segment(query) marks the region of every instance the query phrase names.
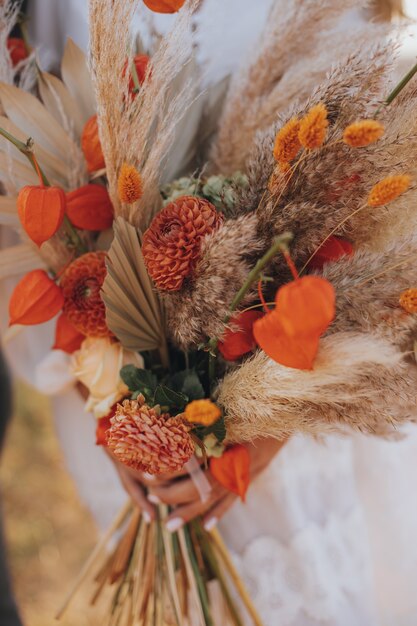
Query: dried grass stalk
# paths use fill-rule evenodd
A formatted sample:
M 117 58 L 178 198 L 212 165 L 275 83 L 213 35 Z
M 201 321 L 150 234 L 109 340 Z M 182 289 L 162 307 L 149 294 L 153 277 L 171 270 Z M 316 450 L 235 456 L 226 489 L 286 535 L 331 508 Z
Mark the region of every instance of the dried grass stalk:
M 138 226 L 144 226 L 158 206 L 159 198 L 158 185 L 162 160 L 167 153 L 174 138 L 176 126 L 193 100 L 194 94 L 192 87 L 187 85 L 175 95 L 170 92 L 170 86 L 191 56 L 191 17 L 197 5 L 198 0 L 189 0 L 179 14 L 172 30 L 162 41 L 152 60 L 152 70 L 135 99 L 128 94 L 129 73 L 124 71 L 127 57 L 131 56 L 130 43 L 126 35 L 129 31 L 132 17 L 136 6 L 136 0 L 117 2 L 110 0 L 90 0 L 90 64 L 95 88 L 101 140 L 106 163 L 110 194 L 117 213 Z M 135 165 L 141 173 L 144 181 L 144 194 L 139 202 L 129 207 L 121 205 L 117 195 L 117 181 L 119 170 L 123 162 Z
M 383 27 L 366 24 L 362 26 L 355 25 L 355 30 L 335 25 L 346 11 L 352 8 L 361 9 L 363 4 L 357 0 L 347 2 L 328 0 L 282 0 L 275 3 L 268 21 L 268 27 L 261 40 L 259 51 L 232 81 L 219 129 L 218 137 L 212 152 L 215 169 L 224 173 L 229 173 L 242 168 L 249 153 L 257 131 L 265 128 L 275 120 L 278 112 L 283 111 L 294 101 L 302 101 L 312 92 L 317 84 L 334 65 L 335 60 L 341 60 L 360 46 L 380 39 Z M 314 49 L 314 59 L 310 56 Z

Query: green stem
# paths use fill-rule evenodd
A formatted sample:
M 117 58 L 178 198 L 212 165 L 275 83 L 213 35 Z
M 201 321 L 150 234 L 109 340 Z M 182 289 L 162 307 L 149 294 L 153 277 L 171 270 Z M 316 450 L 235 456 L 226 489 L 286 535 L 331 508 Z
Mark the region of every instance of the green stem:
M 383 109 L 390 105 L 401 92 L 417 72 L 417 62 L 411 69 L 400 81 L 394 88 L 390 93 L 382 104 L 378 108 L 375 113 L 374 118 L 376 118 Z
M 33 141 L 30 137 L 26 143 L 19 140 L 0 126 L 0 135 L 2 136 L 15 146 L 22 154 L 26 156 L 37 175 L 39 176 L 41 184 L 47 187 L 52 186 L 42 169 L 39 165 L 34 154 L 33 147 Z M 66 215 L 65 215 L 63 221 L 67 234 L 74 246 L 81 253 L 87 252 L 87 248 L 76 230 Z
M 138 93 L 140 89 L 140 83 L 137 71 L 135 62 L 133 61 L 132 60 L 131 67 L 131 73 L 134 85 L 134 89 L 135 93 Z
M 246 295 L 254 283 L 258 281 L 264 269 L 278 253 L 288 254 L 288 246 L 294 236 L 288 231 L 277 237 L 269 249 L 257 262 L 248 275 L 244 283 L 237 293 L 232 302 L 230 308 L 230 312 L 224 320 L 225 325 L 229 322 L 234 312 L 244 299 Z M 208 344 L 209 354 L 209 372 L 210 380 L 214 381 L 214 362 L 219 341 L 219 338 L 211 338 Z

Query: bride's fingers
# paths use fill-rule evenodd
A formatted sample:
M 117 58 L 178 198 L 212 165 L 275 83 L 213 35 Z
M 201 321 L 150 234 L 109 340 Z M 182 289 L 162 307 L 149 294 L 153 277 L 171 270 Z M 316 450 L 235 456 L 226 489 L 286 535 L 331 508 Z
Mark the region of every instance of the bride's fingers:
M 218 522 L 225 514 L 231 507 L 235 503 L 237 496 L 231 493 L 229 493 L 215 504 L 204 516 L 203 520 L 204 528 L 208 531 L 212 530 L 216 526 Z
M 147 499 L 144 491 L 140 484 L 127 472 L 122 468 L 118 467 L 117 470 L 121 481 L 126 491 L 130 496 L 135 504 L 141 510 L 146 523 L 154 519 L 155 519 L 155 510 L 151 503 Z
M 174 481 L 164 485 L 154 486 L 150 486 L 148 498 L 151 502 L 155 503 L 162 502 L 171 505 L 176 505 L 194 502 L 195 501 L 201 501 L 200 495 L 193 481 L 189 478 L 186 479 Z M 213 484 L 213 490 L 215 490 L 215 486 Z M 209 476 L 206 477 L 210 480 Z

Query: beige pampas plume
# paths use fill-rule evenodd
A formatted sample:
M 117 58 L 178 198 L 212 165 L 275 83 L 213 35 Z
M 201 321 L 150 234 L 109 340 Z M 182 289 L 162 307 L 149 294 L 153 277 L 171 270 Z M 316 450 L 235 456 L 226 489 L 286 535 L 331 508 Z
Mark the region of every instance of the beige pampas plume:
M 7 46 L 7 40 L 16 22 L 19 12 L 18 4 L 9 0 L 2 0 L 0 3 L 0 81 L 12 84 L 15 76 L 15 70 L 12 65 L 9 52 Z
M 347 3 L 324 0 L 318 3 L 314 0 L 298 1 L 282 1 L 275 3 L 268 21 L 269 25 L 260 45 L 259 51 L 232 81 L 223 115 L 220 121 L 218 136 L 212 151 L 215 170 L 230 172 L 242 168 L 257 131 L 264 129 L 295 101 L 302 101 L 312 92 L 319 81 L 323 80 L 334 64 L 366 44 L 372 45 L 388 32 L 387 27 L 368 24 L 359 20 L 353 26 L 336 24 L 350 8 L 362 9 L 363 3 L 353 0 Z
M 95 86 L 100 135 L 106 163 L 110 194 L 117 213 L 138 226 L 145 226 L 158 206 L 159 194 L 158 187 L 161 171 L 161 164 L 173 141 L 177 124 L 195 97 L 195 86 L 186 82 L 178 92 L 171 91 L 171 86 L 192 56 L 191 19 L 198 0 L 189 0 L 179 13 L 172 30 L 161 42 L 151 61 L 151 68 L 138 94 L 134 99 L 128 92 L 129 75 L 127 59 L 131 57 L 129 35 L 130 25 L 137 2 L 133 0 L 118 2 L 111 0 L 90 0 L 90 65 Z M 120 168 L 124 162 L 136 167 L 143 178 L 143 195 L 140 201 L 130 206 L 122 205 L 117 196 L 117 182 Z

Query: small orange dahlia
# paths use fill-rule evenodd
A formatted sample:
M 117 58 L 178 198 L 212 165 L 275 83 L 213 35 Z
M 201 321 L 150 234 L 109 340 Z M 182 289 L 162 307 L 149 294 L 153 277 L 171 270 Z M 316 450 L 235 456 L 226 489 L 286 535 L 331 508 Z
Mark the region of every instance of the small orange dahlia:
M 202 238 L 216 230 L 223 221 L 223 217 L 209 201 L 193 196 L 183 196 L 170 203 L 157 214 L 143 237 L 142 251 L 148 271 L 158 289 L 174 291 L 180 289 L 185 277 L 190 275 L 199 255 Z
M 83 255 L 70 264 L 61 277 L 60 285 L 62 289 L 64 298 L 64 313 L 73 326 L 80 332 L 87 336 L 94 337 L 103 337 L 113 335 L 106 325 L 105 312 L 105 306 L 99 294 L 107 272 L 105 264 L 106 252 L 98 252 L 91 252 Z
M 184 416 L 188 422 L 205 426 L 210 426 L 216 422 L 221 416 L 221 411 L 219 407 L 209 399 L 201 399 L 199 400 L 195 400 L 188 404 L 185 409 Z
M 136 470 L 153 474 L 171 473 L 181 470 L 194 453 L 194 445 L 186 425 L 179 417 L 172 417 L 168 414 L 159 414 L 157 410 L 146 405 L 144 397 L 140 394 L 136 401 L 126 400 L 117 406 L 116 413 L 111 419 L 111 426 L 107 432 L 107 445 L 119 461 Z

